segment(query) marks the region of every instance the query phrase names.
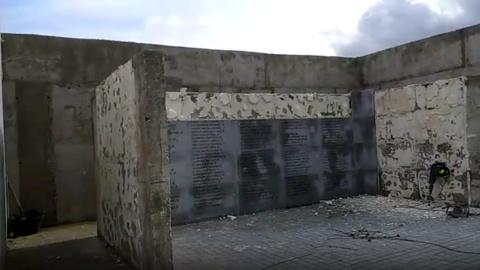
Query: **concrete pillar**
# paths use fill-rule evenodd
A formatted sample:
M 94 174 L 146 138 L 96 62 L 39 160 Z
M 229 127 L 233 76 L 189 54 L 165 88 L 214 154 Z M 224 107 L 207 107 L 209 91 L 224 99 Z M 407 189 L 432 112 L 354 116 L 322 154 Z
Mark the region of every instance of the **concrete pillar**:
M 136 56 L 130 61 L 120 67 L 96 88 L 94 120 L 96 174 L 98 181 L 98 235 L 112 246 L 138 270 L 173 270 L 172 254 L 170 208 L 170 172 L 168 152 L 168 135 L 165 102 L 165 92 L 163 70 L 163 53 L 144 52 Z

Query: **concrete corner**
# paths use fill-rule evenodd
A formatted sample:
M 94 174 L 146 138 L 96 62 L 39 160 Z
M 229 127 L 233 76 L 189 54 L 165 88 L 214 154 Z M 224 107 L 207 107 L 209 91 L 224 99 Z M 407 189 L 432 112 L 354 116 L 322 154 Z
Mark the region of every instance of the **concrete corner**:
M 95 103 L 95 129 L 96 166 L 98 181 L 99 211 L 98 215 L 99 235 L 138 269 L 173 269 L 170 229 L 170 192 L 167 148 L 163 147 L 167 141 L 167 136 L 165 106 L 161 106 L 161 87 L 163 64 L 161 53 L 144 52 L 137 55 L 127 63 L 121 66 L 96 88 Z

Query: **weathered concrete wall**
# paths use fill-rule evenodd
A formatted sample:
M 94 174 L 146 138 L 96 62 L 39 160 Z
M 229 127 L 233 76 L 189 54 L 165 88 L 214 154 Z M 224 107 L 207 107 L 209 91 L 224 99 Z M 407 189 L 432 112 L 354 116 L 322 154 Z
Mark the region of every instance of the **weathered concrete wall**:
M 6 102 L 4 106 L 7 141 L 7 171 L 12 183 L 24 206 L 47 212 L 45 225 L 96 219 L 95 182 L 93 178 L 92 124 L 89 95 L 93 88 L 118 66 L 128 61 L 135 52 L 141 50 L 134 44 L 118 44 L 114 42 L 85 42 L 82 50 L 74 40 L 24 35 L 6 35 L 3 50 L 5 56 L 3 63 L 6 72 L 3 84 L 6 90 L 4 94 Z M 12 207 L 13 212 L 19 211 L 16 207 Z
M 480 205 L 480 142 L 479 138 L 480 132 L 480 76 L 472 76 L 468 78 L 468 89 L 466 97 L 467 107 L 467 139 L 470 162 L 471 182 L 471 188 L 472 200 L 477 206 Z
M 93 149 L 89 95 L 91 90 L 119 66 L 144 49 L 165 50 L 168 54 L 166 65 L 168 75 L 166 79 L 173 88 L 185 87 L 192 91 L 237 92 L 265 91 L 274 93 L 294 92 L 344 93 L 357 86 L 358 69 L 354 59 L 330 57 L 271 55 L 255 53 L 196 49 L 108 41 L 86 40 L 30 35 L 5 34 L 3 52 L 5 101 L 6 135 L 8 156 L 7 169 L 11 182 L 24 205 L 47 212 L 46 225 L 92 219 L 95 215 L 95 188 L 93 176 Z M 40 190 L 35 194 L 29 193 L 33 189 Z M 18 208 L 11 208 L 15 213 Z
M 111 75 L 96 89 L 96 128 L 95 132 L 96 138 L 96 159 L 99 179 L 98 188 L 100 211 L 98 215 L 98 228 L 99 234 L 108 243 L 115 247 L 122 255 L 130 260 L 136 267 L 140 267 L 140 261 L 145 252 L 143 245 L 144 230 L 142 220 L 145 214 L 145 204 L 142 199 L 144 195 L 137 178 L 139 155 L 139 113 L 138 102 L 139 98 L 135 88 L 134 72 L 132 68 L 132 62 L 128 62 L 120 67 Z
M 141 53 L 115 71 L 95 91 L 96 106 L 95 111 L 95 158 L 98 181 L 99 209 L 98 218 L 99 234 L 105 241 L 113 246 L 138 269 L 172 269 L 172 252 L 170 230 L 170 198 L 167 123 L 165 105 L 165 89 L 160 87 L 163 76 L 163 64 L 161 55 L 147 55 Z M 163 98 L 159 95 L 163 90 Z
M 175 92 L 167 92 L 166 98 L 167 116 L 170 121 L 223 120 L 270 119 L 311 119 L 327 117 L 349 117 L 351 113 L 349 94 L 330 95 L 324 94 L 267 94 L 263 93 L 249 94 L 215 93 L 197 93 Z
M 365 88 L 386 89 L 445 78 L 480 75 L 480 26 L 474 26 L 404 45 L 356 59 L 329 57 L 279 55 L 172 47 L 109 41 L 86 40 L 30 35 L 5 34 L 2 49 L 5 76 L 3 80 L 4 98 L 6 149 L 8 154 L 7 171 L 13 186 L 25 205 L 47 211 L 46 224 L 52 224 L 90 219 L 95 215 L 95 201 L 90 195 L 95 193 L 93 182 L 92 147 L 89 107 L 88 92 L 118 67 L 143 49 L 164 50 L 166 54 L 165 68 L 169 91 L 177 91 L 184 86 L 189 91 L 242 93 L 255 92 L 286 93 L 348 93 L 349 89 Z M 20 196 L 33 188 L 38 188 L 38 195 Z M 39 128 L 43 135 L 34 137 L 27 134 L 38 133 Z M 72 187 L 77 187 L 79 192 L 71 193 Z M 68 117 L 67 126 L 60 123 Z M 27 117 L 33 113 L 40 117 Z M 31 179 L 33 173 L 36 180 Z M 76 154 L 79 150 L 83 155 Z M 74 206 L 81 204 L 81 208 Z
M 470 164 L 467 140 L 467 107 L 466 100 L 467 90 L 465 77 L 446 80 L 441 80 L 431 83 L 411 85 L 405 87 L 379 91 L 375 93 L 377 145 L 378 160 L 381 171 L 381 179 L 385 185 L 386 191 L 391 195 L 412 198 L 418 198 L 425 197 L 428 193 L 428 179 L 430 166 L 437 161 L 446 163 L 448 167 L 454 170 L 452 183 L 447 184 L 441 192 L 446 199 L 458 201 L 465 199 L 465 190 Z M 434 191 L 434 198 L 441 191 L 438 184 Z
M 59 86 L 75 86 L 94 87 L 118 67 L 127 61 L 134 55 L 144 50 L 161 50 L 168 54 L 166 61 L 167 79 L 173 80 L 172 86 L 177 85 L 195 88 L 190 90 L 198 90 L 205 85 L 210 91 L 217 91 L 219 87 L 236 91 L 245 91 L 257 89 L 266 89 L 280 93 L 284 91 L 293 92 L 327 92 L 344 91 L 357 86 L 358 68 L 354 59 L 338 57 L 312 56 L 278 55 L 235 51 L 199 49 L 99 40 L 76 39 L 35 35 L 5 34 L 3 46 L 5 75 L 4 81 L 25 81 L 50 83 Z M 189 66 L 182 64 L 193 60 L 197 66 Z
M 457 77 L 462 76 L 471 76 L 480 75 L 480 36 L 480 25 L 470 27 L 461 29 L 416 41 L 361 57 L 359 59 L 362 71 L 362 77 L 361 82 L 366 86 L 386 89 L 400 87 L 412 84 L 435 81 L 440 79 Z
M 300 80 L 276 93 L 262 87 L 249 89 L 247 94 L 230 87 L 195 87 L 182 86 L 181 82 L 196 80 L 203 84 L 203 74 L 197 70 L 188 72 L 185 78 L 171 66 L 187 68 L 198 64 L 192 59 L 186 59 L 179 65 L 172 61 L 172 57 L 168 51 L 164 55 L 166 61 L 165 71 L 167 94 L 167 115 L 171 124 L 172 208 L 172 217 L 175 224 L 223 215 L 245 213 L 303 205 L 316 202 L 320 199 L 369 193 L 376 194 L 378 190 L 377 172 L 374 133 L 373 95 L 371 91 L 364 95 L 356 95 L 355 105 L 358 114 L 355 120 L 367 118 L 371 121 L 362 126 L 352 120 L 352 108 L 349 94 L 321 94 L 308 87 L 300 88 L 304 81 Z M 306 75 L 291 71 L 299 78 Z
M 354 162 L 350 99 L 350 94 L 286 94 L 252 93 L 248 94 L 234 93 L 190 93 L 182 92 L 167 92 L 166 106 L 170 129 L 170 143 L 172 211 L 172 223 L 177 224 L 228 215 L 236 215 L 315 203 L 320 200 L 340 196 L 362 195 L 366 190 L 376 194 L 377 180 L 376 175 L 367 175 L 365 180 L 357 175 L 358 162 Z M 373 163 L 376 169 L 376 156 L 372 155 Z M 369 188 L 372 184 L 375 188 L 372 192 Z
M 6 181 L 5 158 L 4 138 L 3 109 L 0 113 L 0 269 L 6 269 L 7 235 L 7 202 Z M 4 107 L 3 106 L 3 91 L 1 83 L 0 86 L 0 108 Z M 2 42 L 2 36 L 0 31 L 0 63 L 2 62 L 2 56 L 1 52 Z M 2 65 L 0 64 L 0 81 L 2 81 L 3 73 Z
M 96 204 L 95 187 L 95 183 L 93 173 L 91 169 L 93 166 L 93 159 L 92 122 L 90 99 L 85 93 L 90 93 L 91 88 L 73 88 L 57 87 L 55 86 L 51 88 L 51 139 L 53 142 L 53 156 L 56 158 L 53 167 L 55 174 L 56 200 L 56 212 L 59 222 L 72 222 L 86 220 L 93 220 L 97 217 L 92 210 Z M 76 157 L 71 154 L 76 153 Z M 72 194 L 78 194 L 73 197 Z

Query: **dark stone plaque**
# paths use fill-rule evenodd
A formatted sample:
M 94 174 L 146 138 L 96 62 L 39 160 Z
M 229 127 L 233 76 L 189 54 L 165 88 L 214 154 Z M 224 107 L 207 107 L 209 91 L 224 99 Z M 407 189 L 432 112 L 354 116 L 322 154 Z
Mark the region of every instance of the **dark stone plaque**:
M 301 119 L 293 120 L 282 120 L 282 137 L 283 159 L 285 183 L 285 188 L 286 206 L 288 207 L 309 204 L 318 201 L 319 195 L 319 189 L 322 157 L 321 152 L 321 130 L 320 119 L 309 120 Z
M 226 193 L 223 186 L 223 180 L 226 174 L 220 161 L 226 159 L 225 146 L 225 142 L 222 135 L 225 131 L 225 127 L 224 122 L 219 121 L 213 122 L 208 122 L 194 122 L 191 127 L 192 145 L 192 172 L 194 207 L 195 209 L 221 205 L 224 197 Z
M 234 147 L 228 140 L 235 130 L 230 128 L 235 123 L 226 121 L 201 121 L 189 122 L 179 121 L 170 123 L 170 159 L 172 171 L 171 178 L 172 210 L 172 222 L 176 224 L 229 214 L 235 214 L 238 210 L 237 196 L 236 157 Z
M 357 194 L 378 194 L 379 192 L 378 184 L 376 140 L 375 117 L 374 90 L 353 91 L 351 95 L 352 111 L 352 116 L 351 120 L 352 126 L 353 158 L 353 171 Z
M 240 213 L 247 213 L 276 208 L 280 203 L 279 194 L 282 186 L 281 169 L 279 165 L 275 161 L 279 151 L 278 121 L 270 120 L 261 120 L 249 121 L 239 121 L 239 126 L 241 149 L 239 161 L 238 172 L 241 180 L 240 191 Z
M 191 178 L 192 184 L 191 193 L 193 200 L 191 216 L 195 219 L 200 219 L 222 215 L 233 214 L 237 213 L 237 178 L 235 174 L 235 152 L 231 140 L 230 133 L 235 130 L 232 126 L 235 122 L 225 121 L 197 121 L 190 124 L 192 149 L 191 154 L 191 161 L 192 165 L 191 172 Z
M 172 222 L 176 223 L 187 222 L 190 218 L 190 210 L 192 202 L 190 194 L 191 180 L 191 153 L 191 144 L 184 142 L 190 142 L 190 127 L 187 122 L 173 122 L 169 124 L 169 151 L 171 174 L 171 200 Z
M 352 151 L 351 144 L 347 139 L 347 134 L 346 130 L 349 119 L 343 118 L 327 118 L 322 120 L 322 139 L 323 153 L 322 157 L 323 177 L 324 194 L 322 195 L 322 199 L 339 197 L 347 191 L 353 188 L 347 176 L 347 172 L 351 170 L 351 149 Z
M 265 210 L 310 204 L 322 199 L 335 198 L 369 192 L 375 189 L 376 162 L 374 148 L 370 141 L 370 133 L 359 131 L 350 118 L 326 118 L 320 119 L 218 121 L 171 122 L 169 131 L 170 145 L 172 207 L 172 222 L 176 224 L 232 214 L 245 214 Z M 354 142 L 354 138 L 360 134 L 367 135 L 368 140 Z M 360 117 L 371 119 L 369 112 Z

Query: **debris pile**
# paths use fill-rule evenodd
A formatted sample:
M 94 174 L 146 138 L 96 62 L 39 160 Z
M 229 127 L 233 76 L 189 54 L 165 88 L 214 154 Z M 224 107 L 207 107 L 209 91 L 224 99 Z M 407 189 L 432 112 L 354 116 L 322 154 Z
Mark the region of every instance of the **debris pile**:
M 342 205 L 344 209 L 350 209 L 350 213 L 360 214 L 365 213 L 387 215 L 396 215 L 401 214 L 412 219 L 420 219 L 443 218 L 445 217 L 445 213 L 442 208 L 443 204 L 439 203 L 433 203 L 429 205 L 428 203 L 406 199 L 390 197 L 363 195 L 349 198 L 342 198 L 332 201 L 331 205 Z

